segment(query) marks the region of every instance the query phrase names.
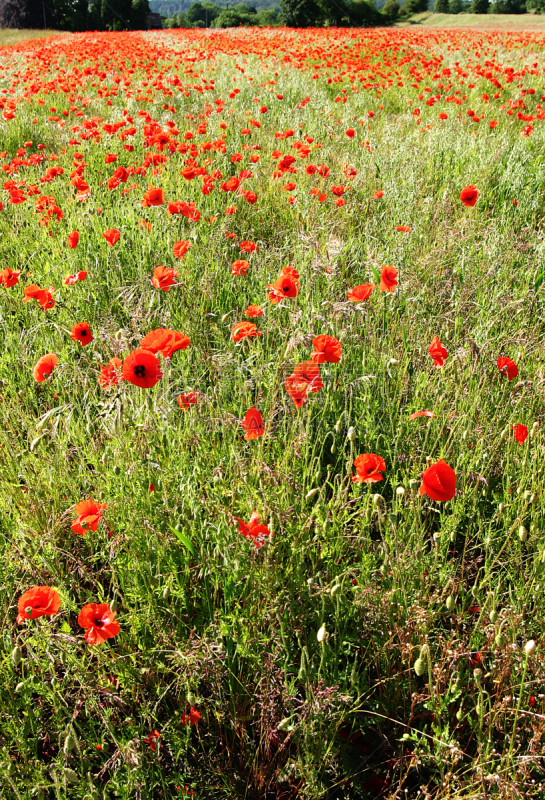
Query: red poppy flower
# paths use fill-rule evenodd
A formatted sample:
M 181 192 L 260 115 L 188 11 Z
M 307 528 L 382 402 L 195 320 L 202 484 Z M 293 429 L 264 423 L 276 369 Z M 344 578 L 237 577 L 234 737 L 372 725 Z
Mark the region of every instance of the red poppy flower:
M 152 752 L 155 752 L 158 743 L 161 736 L 160 732 L 154 729 L 147 737 L 145 741 L 150 748 Z
M 192 392 L 187 393 L 189 394 L 182 393 L 178 396 L 177 400 L 178 404 L 183 411 L 188 411 L 191 404 L 196 404 L 198 399 L 198 394 Z
M 164 204 L 165 200 L 164 192 L 162 188 L 152 187 L 147 190 L 141 203 L 142 207 L 158 206 Z
M 307 401 L 307 396 L 308 392 L 316 393 L 324 386 L 320 374 L 318 364 L 310 360 L 296 364 L 292 373 L 286 380 L 284 384 L 286 390 L 298 409 Z
M 233 176 L 226 181 L 221 184 L 221 187 L 224 192 L 232 192 L 236 191 L 239 187 L 241 182 L 239 178 Z
M 261 317 L 263 316 L 263 308 L 258 305 L 249 305 L 244 314 L 252 318 Z
M 233 327 L 231 336 L 232 340 L 237 342 L 245 338 L 255 338 L 261 336 L 262 334 L 257 328 L 256 324 L 247 321 L 243 321 L 238 323 Z
M 173 247 L 173 253 L 176 258 L 183 259 L 188 250 L 193 247 L 192 243 L 182 240 L 175 243 Z
M 75 341 L 78 341 L 84 346 L 94 340 L 94 338 L 91 332 L 89 324 L 86 322 L 81 322 L 73 326 L 70 333 L 71 338 Z
M 24 295 L 23 300 L 24 303 L 28 303 L 31 299 L 35 299 L 42 307 L 47 303 L 47 297 L 48 293 L 46 289 L 42 289 L 37 285 L 30 285 L 23 288 Z
M 89 644 L 96 645 L 104 643 L 107 639 L 115 637 L 120 631 L 120 624 L 115 620 L 116 612 L 111 609 L 109 605 L 104 603 L 100 604 L 91 603 L 86 605 L 82 608 L 78 617 L 78 623 L 82 628 L 86 629 L 85 639 Z
M 382 190 L 377 190 L 374 194 L 374 199 L 379 199 L 383 197 L 384 193 Z
M 122 363 L 121 359 L 114 357 L 109 361 L 107 366 L 101 368 L 101 373 L 99 376 L 99 385 L 104 389 L 118 384 L 124 377 L 119 373 L 122 367 Z
M 448 352 L 442 344 L 437 336 L 435 336 L 432 341 L 428 351 L 434 362 L 435 368 L 443 368 L 445 361 L 448 356 Z
M 190 726 L 197 725 L 200 719 L 202 718 L 199 712 L 191 705 L 189 712 L 182 712 L 180 717 L 180 721 L 182 725 Z M 192 791 L 190 794 L 194 794 Z
M 154 269 L 152 280 L 152 285 L 156 288 L 161 289 L 166 292 L 171 286 L 175 284 L 175 280 L 178 276 L 179 272 L 171 268 L 167 268 L 161 265 Z
M 238 524 L 240 534 L 252 541 L 258 550 L 264 543 L 266 538 L 272 535 L 271 533 L 266 525 L 259 522 L 261 518 L 259 513 L 254 510 L 248 523 L 243 522 L 241 519 L 234 517 L 235 520 Z
M 410 226 L 402 225 L 398 225 L 400 226 L 395 226 L 395 229 L 400 232 L 410 232 L 411 229 Z
M 428 417 L 438 418 L 437 417 L 433 412 L 425 410 L 415 412 L 409 416 L 410 421 L 423 416 Z
M 315 350 L 311 355 L 312 360 L 316 363 L 337 363 L 340 361 L 342 346 L 340 342 L 335 338 L 328 335 L 320 335 L 313 340 L 313 346 Z
M 73 231 L 68 235 L 67 240 L 67 244 L 71 249 L 75 249 L 77 247 L 79 240 L 79 232 L 77 231 Z
M 466 207 L 472 207 L 475 205 L 479 195 L 479 192 L 476 186 L 472 185 L 467 185 L 469 186 L 464 187 L 460 194 L 460 198 Z
M 527 427 L 521 424 L 517 424 L 514 428 L 514 438 L 519 444 L 523 444 L 526 439 L 528 435 L 528 431 Z
M 268 295 L 270 301 L 274 304 L 279 303 L 282 299 L 289 298 L 293 298 L 297 296 L 300 283 L 289 274 L 283 274 L 272 284 L 267 285 Z
M 88 530 L 96 531 L 103 511 L 107 507 L 105 503 L 101 504 L 97 503 L 90 498 L 80 502 L 75 505 L 74 510 L 78 516 L 71 525 L 73 532 L 83 537 Z
M 168 329 L 156 329 L 145 336 L 140 343 L 141 348 L 155 354 L 159 352 L 166 358 L 171 358 L 174 352 L 186 349 L 190 343 L 190 338 L 182 334 L 181 332 Z
M 264 434 L 263 419 L 261 414 L 256 407 L 252 407 L 247 411 L 241 424 L 244 431 L 246 431 L 245 440 L 251 440 L 259 438 Z
M 250 267 L 248 260 L 238 259 L 233 262 L 231 266 L 231 274 L 239 276 L 239 275 L 246 276 L 247 271 Z
M 455 472 L 443 459 L 439 459 L 436 463 L 432 464 L 422 475 L 422 484 L 419 490 L 420 495 L 426 494 L 430 499 L 442 502 L 449 501 L 454 497 L 456 486 L 456 476 Z
M 383 266 L 381 273 L 381 278 L 379 286 L 380 291 L 384 291 L 393 292 L 398 283 L 396 279 L 398 274 L 396 269 L 392 266 Z
M 382 481 L 383 477 L 380 473 L 386 469 L 386 465 L 382 457 L 375 454 L 365 453 L 357 457 L 354 462 L 357 474 L 352 477 L 353 482 L 372 483 Z
M 60 608 L 61 600 L 59 593 L 53 588 L 46 586 L 39 586 L 28 590 L 21 596 L 18 602 L 18 610 L 17 623 L 20 624 L 26 619 L 34 619 L 43 616 L 56 614 Z
M 239 244 L 240 249 L 250 254 L 254 252 L 258 249 L 257 244 L 251 241 L 246 240 L 242 240 Z
M 365 283 L 367 284 L 357 285 L 353 289 L 348 291 L 347 294 L 348 300 L 355 303 L 363 302 L 369 298 L 374 288 L 373 284 L 369 284 Z
M 152 388 L 162 377 L 159 361 L 155 355 L 148 350 L 140 349 L 136 349 L 129 354 L 125 359 L 123 363 L 122 372 L 123 378 L 133 384 L 142 388 Z
M 502 376 L 507 375 L 509 382 L 519 375 L 517 365 L 511 359 L 507 357 L 499 357 L 497 360 L 497 366 Z
M 114 246 L 118 242 L 120 238 L 120 234 L 119 230 L 111 228 L 101 235 L 108 241 L 109 246 Z
M 0 285 L 10 288 L 14 286 L 19 282 L 20 270 L 12 270 L 8 267 L 0 271 Z
M 40 358 L 34 367 L 33 372 L 34 379 L 38 382 L 43 382 L 51 373 L 58 363 L 58 357 L 54 354 L 46 354 Z

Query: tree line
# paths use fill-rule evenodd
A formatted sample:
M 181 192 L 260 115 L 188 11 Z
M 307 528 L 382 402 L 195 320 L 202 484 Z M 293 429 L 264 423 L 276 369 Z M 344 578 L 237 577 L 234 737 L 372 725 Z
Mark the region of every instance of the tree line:
M 285 25 L 295 27 L 324 26 L 357 26 L 368 27 L 386 25 L 398 19 L 429 10 L 430 0 L 406 0 L 402 5 L 396 0 L 387 0 L 380 10 L 367 0 L 280 0 L 279 9 L 263 7 L 258 9 L 244 2 L 225 8 L 209 0 L 197 0 L 186 10 L 163 19 L 163 26 L 182 28 L 210 27 L 269 26 Z M 148 0 L 58 0 L 0 0 L 0 28 L 45 28 L 76 31 L 95 30 L 135 30 L 148 28 L 150 9 Z M 532 10 L 538 13 L 545 13 L 545 0 L 470 0 L 435 0 L 434 11 L 441 13 L 457 14 L 465 11 L 478 14 L 495 13 L 520 14 Z M 154 2 L 154 8 L 160 8 L 160 3 Z M 170 9 L 176 4 L 168 3 Z

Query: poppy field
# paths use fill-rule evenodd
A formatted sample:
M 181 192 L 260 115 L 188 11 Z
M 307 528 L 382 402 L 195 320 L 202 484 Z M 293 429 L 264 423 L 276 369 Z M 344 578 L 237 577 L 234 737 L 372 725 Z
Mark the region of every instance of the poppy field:
M 245 798 L 264 800 L 367 798 L 542 797 L 545 744 L 544 592 L 545 192 L 545 64 L 543 35 L 536 33 L 333 29 L 263 29 L 74 34 L 0 48 L 0 331 L 0 583 L 0 785 L 6 798 Z

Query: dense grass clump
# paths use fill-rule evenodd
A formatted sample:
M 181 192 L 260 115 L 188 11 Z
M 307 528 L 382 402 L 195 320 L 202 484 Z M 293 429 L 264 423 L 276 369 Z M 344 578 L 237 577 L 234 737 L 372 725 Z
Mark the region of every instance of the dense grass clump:
M 541 35 L 323 29 L 76 35 L 0 50 L 0 90 L 3 186 L 0 216 L 0 505 L 1 547 L 0 780 L 5 798 L 197 798 L 542 797 L 544 589 L 544 270 L 543 43 Z

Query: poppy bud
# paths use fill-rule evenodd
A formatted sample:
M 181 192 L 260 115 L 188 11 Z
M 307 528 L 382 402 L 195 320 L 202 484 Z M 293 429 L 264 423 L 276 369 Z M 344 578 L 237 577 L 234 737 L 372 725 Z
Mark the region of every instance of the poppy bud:
M 377 493 L 373 495 L 373 503 L 376 507 L 380 506 L 385 502 L 383 496 Z
M 117 597 L 114 597 L 111 603 L 110 604 L 110 609 L 115 612 L 118 610 L 118 604 Z
M 506 639 L 504 635 L 500 633 L 498 633 L 495 638 L 495 644 L 499 647 L 504 647 L 506 643 Z
M 536 422 L 534 422 L 530 431 L 530 436 L 533 437 L 537 432 L 539 428 L 539 424 L 536 420 Z
M 498 507 L 498 511 L 499 513 L 503 513 L 504 511 L 504 504 L 502 503 L 500 503 Z
M 348 431 L 347 436 L 350 442 L 354 442 L 356 437 L 356 431 L 354 427 L 349 427 Z
M 401 497 L 402 496 L 405 494 L 405 488 L 402 486 L 398 486 L 396 489 L 396 495 Z
M 489 615 L 490 620 L 492 624 L 495 624 L 498 618 L 498 614 L 496 610 L 492 610 Z
M 324 623 L 320 628 L 317 633 L 317 641 L 321 643 L 322 642 L 326 639 L 327 635 L 326 627 Z
M 119 329 L 114 335 L 114 337 L 117 341 L 121 341 L 123 338 L 123 333 L 124 335 L 123 329 Z
M 473 676 L 476 682 L 480 682 L 483 676 L 483 670 L 479 668 L 475 668 L 473 672 Z
M 188 692 L 187 695 L 187 701 L 189 705 L 193 705 L 197 702 L 197 698 L 196 697 L 192 692 Z
M 17 645 L 12 651 L 11 655 L 11 659 L 13 666 L 17 667 L 21 662 L 22 660 L 22 654 L 20 649 Z
M 277 726 L 277 730 L 282 731 L 288 731 L 294 728 L 293 727 L 292 723 L 291 725 L 292 717 L 288 717 L 283 719 L 279 722 Z
M 331 590 L 331 596 L 334 597 L 341 592 L 341 584 L 337 583 L 335 583 Z
M 334 427 L 334 429 L 336 433 L 340 433 L 340 432 L 342 428 L 342 421 L 340 418 L 336 423 Z
M 391 358 L 389 362 L 390 367 L 391 366 L 395 366 L 399 365 L 399 361 L 395 358 Z
M 65 768 L 64 770 L 64 774 L 65 778 L 68 783 L 75 783 L 79 780 L 78 779 L 77 773 L 73 770 L 69 768 Z
M 336 450 L 336 445 L 334 442 L 330 450 L 331 454 L 335 454 Z
M 64 752 L 67 756 L 76 746 L 76 741 L 73 735 L 70 732 L 66 738 L 64 744 Z
M 452 611 L 454 609 L 456 600 L 453 596 L 449 596 L 446 601 L 446 607 L 448 611 Z
M 170 586 L 167 584 L 164 589 L 163 591 L 163 595 L 162 595 L 164 600 L 168 600 L 170 596 Z
M 417 676 L 422 676 L 426 669 L 426 665 L 424 659 L 420 657 L 415 661 L 414 665 L 414 669 Z
M 527 657 L 528 657 L 532 656 L 535 652 L 537 646 L 535 641 L 533 640 L 529 640 L 526 644 L 524 650 Z
M 24 682 L 20 682 L 16 685 L 15 690 L 16 694 L 17 693 L 21 692 L 24 688 L 25 685 Z
M 117 465 L 115 465 L 113 469 L 114 474 L 118 476 L 121 474 L 121 468 Z
M 312 489 L 306 494 L 305 499 L 309 499 L 316 495 L 320 490 L 318 489 L 320 488 L 315 488 L 313 489 Z
M 535 500 L 535 494 L 528 490 L 524 492 L 524 497 L 528 504 L 532 504 Z
M 528 532 L 526 528 L 525 527 L 521 525 L 518 530 L 518 535 L 521 542 L 525 542 L 526 541 L 528 536 Z
M 461 708 L 457 711 L 456 716 L 457 719 L 460 723 L 464 718 L 464 714 L 462 709 Z

